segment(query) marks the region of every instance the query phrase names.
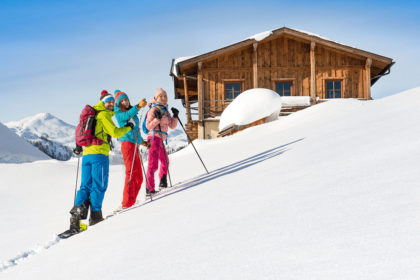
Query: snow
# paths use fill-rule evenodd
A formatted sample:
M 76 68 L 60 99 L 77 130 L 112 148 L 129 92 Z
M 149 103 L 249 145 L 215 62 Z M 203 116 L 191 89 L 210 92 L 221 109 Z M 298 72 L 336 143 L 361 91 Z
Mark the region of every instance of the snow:
M 310 106 L 311 104 L 311 98 L 308 96 L 282 96 L 281 99 L 282 107 L 301 107 Z
M 174 60 L 171 71 L 172 75 L 173 73 L 177 78 L 179 75 L 177 65 L 177 64 L 181 62 L 189 59 L 195 57 L 193 56 L 187 56 L 185 57 L 179 57 L 175 59 Z
M 39 114 L 22 119 L 23 120 L 9 122 L 5 124 L 20 136 L 21 136 L 28 140 L 33 139 L 37 139 L 44 135 L 44 136 L 48 136 L 48 139 L 67 146 L 74 148 L 74 135 L 76 127 L 65 122 L 61 120 L 49 113 L 39 113 Z
M 46 155 L 28 143 L 22 138 L 17 135 L 3 124 L 1 122 L 0 125 L 0 163 L 15 163 L 32 162 L 32 161 L 48 159 Z
M 324 37 L 318 34 L 303 30 L 297 29 L 292 29 L 299 32 L 304 33 L 308 35 L 318 37 L 325 40 L 332 41 L 331 39 Z
M 419 167 L 420 147 L 420 87 L 387 98 L 369 101 L 349 100 L 334 100 L 316 105 L 272 122 L 250 128 L 229 137 L 193 141 L 211 174 L 206 174 L 191 145 L 170 156 L 170 174 L 176 187 L 171 194 L 107 220 L 72 238 L 60 241 L 53 235 L 68 227 L 69 211 L 73 201 L 77 160 L 62 162 L 52 160 L 21 164 L 0 164 L 0 197 L 2 229 L 0 233 L 0 279 L 194 279 L 367 279 L 372 280 L 417 279 L 420 274 L 420 241 Z M 118 206 L 121 199 L 124 169 L 120 164 L 110 167 L 110 182 L 104 202 L 104 212 L 108 213 Z
M 223 112 L 220 118 L 219 127 L 219 132 L 233 125 L 246 125 L 266 117 L 275 116 L 275 118 L 269 118 L 275 120 L 278 116 L 281 109 L 281 98 L 277 93 L 268 89 L 257 88 L 253 89 L 247 90 L 237 96 L 228 106 Z
M 257 41 L 261 41 L 270 36 L 274 33 L 273 32 L 272 30 L 268 30 L 270 31 L 265 31 L 254 35 L 247 38 L 248 39 L 253 39 Z

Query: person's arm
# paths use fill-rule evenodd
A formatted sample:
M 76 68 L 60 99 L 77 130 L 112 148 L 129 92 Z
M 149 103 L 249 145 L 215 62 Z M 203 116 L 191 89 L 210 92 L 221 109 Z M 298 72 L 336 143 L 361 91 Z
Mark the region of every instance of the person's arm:
M 152 130 L 157 126 L 160 124 L 160 120 L 155 116 L 155 110 L 157 110 L 156 108 L 152 108 L 147 114 L 146 125 L 147 129 L 151 131 Z
M 178 121 L 178 119 L 170 115 L 169 111 L 168 114 L 170 119 L 169 123 L 169 127 L 172 129 L 175 129 L 177 125 Z
M 117 138 L 119 138 L 123 136 L 132 129 L 129 127 L 125 127 L 125 126 L 120 128 L 116 127 L 112 120 L 110 116 L 104 112 L 102 112 L 98 114 L 97 119 L 101 121 L 103 126 L 104 132 L 112 137 Z
M 120 111 L 116 112 L 115 116 L 117 120 L 120 125 L 125 125 L 129 118 L 137 115 L 139 111 L 139 109 L 137 109 L 137 106 L 133 106 L 129 111 L 124 112 Z

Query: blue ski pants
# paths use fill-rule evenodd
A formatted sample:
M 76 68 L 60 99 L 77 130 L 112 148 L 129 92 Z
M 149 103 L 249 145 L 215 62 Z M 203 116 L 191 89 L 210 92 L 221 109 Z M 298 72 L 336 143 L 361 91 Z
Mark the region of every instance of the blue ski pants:
M 106 190 L 108 185 L 109 167 L 109 156 L 102 154 L 90 154 L 83 157 L 82 161 L 81 184 L 80 189 L 78 190 L 76 198 L 75 205 L 78 206 L 82 205 L 86 200 L 90 199 L 91 211 L 100 211 L 102 208 L 102 204 Z

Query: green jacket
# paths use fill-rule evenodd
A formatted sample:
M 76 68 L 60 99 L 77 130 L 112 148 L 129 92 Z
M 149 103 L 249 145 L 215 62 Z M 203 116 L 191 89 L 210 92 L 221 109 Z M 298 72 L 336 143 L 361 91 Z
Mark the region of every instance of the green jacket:
M 109 156 L 110 146 L 108 142 L 108 135 L 115 138 L 119 138 L 125 135 L 125 134 L 132 129 L 129 127 L 122 127 L 120 128 L 116 127 L 112 120 L 115 113 L 105 108 L 105 107 L 102 101 L 92 107 L 99 112 L 96 117 L 97 122 L 95 128 L 95 135 L 105 142 L 101 145 L 89 145 L 84 148 L 83 155 L 96 154 L 103 154 Z

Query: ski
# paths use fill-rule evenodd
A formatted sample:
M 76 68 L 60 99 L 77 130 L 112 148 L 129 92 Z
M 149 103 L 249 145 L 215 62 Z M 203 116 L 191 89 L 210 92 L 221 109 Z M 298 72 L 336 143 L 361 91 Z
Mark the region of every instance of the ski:
M 78 231 L 73 229 L 69 229 L 57 235 L 58 237 L 62 239 L 66 239 L 72 236 L 80 233 L 87 230 L 87 225 L 83 223 L 80 223 L 80 230 Z

